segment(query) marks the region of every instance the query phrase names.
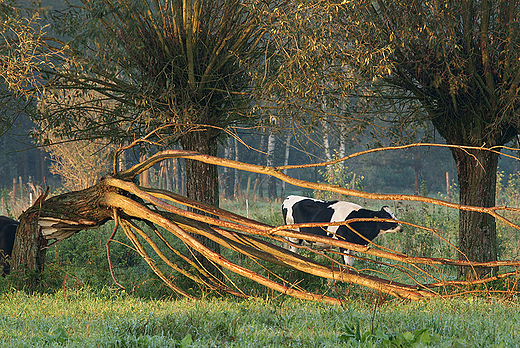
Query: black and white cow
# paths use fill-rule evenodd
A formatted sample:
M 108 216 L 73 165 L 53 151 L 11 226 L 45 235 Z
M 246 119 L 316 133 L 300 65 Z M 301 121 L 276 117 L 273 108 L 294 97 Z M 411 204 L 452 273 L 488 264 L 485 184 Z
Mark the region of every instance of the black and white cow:
M 17 230 L 18 222 L 14 220 L 4 216 L 0 216 L 0 274 L 4 275 L 4 276 L 10 273 L 10 264 L 5 261 L 7 257 L 10 258 L 12 254 L 16 230 Z
M 379 221 L 376 219 L 391 219 L 396 220 L 395 216 L 389 208 L 385 206 L 379 211 L 374 211 L 365 209 L 358 205 L 353 203 L 342 201 L 325 201 L 299 196 L 288 196 L 284 201 L 282 205 L 282 210 L 285 224 L 314 223 L 339 222 L 357 218 L 373 218 L 376 220 L 370 221 L 352 222 L 350 227 L 346 225 L 322 227 L 304 227 L 297 229 L 301 232 L 322 236 L 331 236 L 333 238 L 361 245 L 365 245 L 379 235 L 385 233 L 402 231 L 402 227 L 399 223 L 383 221 Z M 352 266 L 354 262 L 353 258 L 349 256 L 356 253 L 353 251 L 340 248 L 340 252 L 344 254 L 343 257 L 344 264 Z M 302 244 L 304 240 L 296 238 L 287 238 L 292 244 Z M 314 247 L 323 248 L 330 247 L 322 243 L 313 243 Z M 288 248 L 293 252 L 297 252 L 297 248 L 293 245 Z M 361 238 L 354 230 L 366 238 Z

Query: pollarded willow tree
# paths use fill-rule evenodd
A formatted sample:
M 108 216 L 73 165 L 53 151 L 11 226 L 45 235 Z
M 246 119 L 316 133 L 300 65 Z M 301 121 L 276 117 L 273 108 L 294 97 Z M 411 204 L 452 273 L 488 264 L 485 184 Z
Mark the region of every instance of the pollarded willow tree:
M 63 194 L 48 198 L 44 194 L 22 214 L 14 248 L 23 251 L 17 255 L 26 256 L 60 241 L 84 229 L 93 229 L 112 219 L 116 221 L 113 235 L 121 228 L 135 251 L 141 256 L 162 281 L 178 295 L 192 298 L 197 294 L 178 280 L 185 277 L 200 285 L 203 289 L 243 297 L 253 296 L 248 282 L 242 286 L 235 276 L 243 277 L 285 295 L 337 304 L 344 303 L 343 296 L 339 290 L 334 297 L 318 293 L 306 288 L 300 274 L 288 278 L 282 272 L 286 269 L 366 287 L 392 296 L 414 300 L 424 300 L 467 293 L 467 287 L 518 276 L 519 261 L 501 261 L 482 263 L 439 258 L 413 257 L 375 243 L 365 246 L 330 237 L 298 232 L 290 229 L 296 225 L 274 227 L 162 189 L 138 186 L 134 177 L 156 164 L 171 158 L 184 158 L 276 177 L 297 186 L 366 198 L 417 201 L 465 210 L 475 210 L 490 214 L 516 229 L 520 227 L 492 208 L 475 208 L 417 196 L 366 193 L 323 183 L 314 183 L 290 177 L 283 173 L 284 169 L 298 166 L 271 167 L 244 163 L 183 150 L 169 150 L 158 153 L 124 171 L 117 172 L 117 161 L 114 161 L 114 171 L 87 189 Z M 301 245 L 297 246 L 320 256 L 311 258 L 293 252 L 281 246 L 281 242 L 287 242 L 283 237 L 303 238 L 310 241 L 353 250 L 360 253 L 357 258 L 380 266 L 375 271 L 361 264 L 361 268 L 343 265 L 333 256 L 339 254 L 335 249 L 313 250 Z M 506 266 L 509 270 L 498 275 L 470 281 L 453 281 L 447 266 Z M 190 252 L 185 246 L 197 251 L 221 267 L 226 276 L 224 280 L 207 276 L 207 270 L 189 257 Z M 217 253 L 196 239 L 196 235 L 205 236 L 226 249 L 226 253 Z M 401 223 L 419 228 L 449 244 L 436 230 L 403 221 Z M 341 222 L 302 224 L 320 226 L 346 224 L 374 219 L 360 218 Z M 513 279 L 508 286 L 508 296 L 518 294 L 518 283 Z M 13 269 L 19 269 L 24 261 L 23 257 L 15 257 L 12 262 Z M 299 166 L 309 168 L 333 164 L 337 161 Z M 502 208 L 509 213 L 520 213 L 519 208 Z M 372 152 L 366 151 L 349 156 L 351 158 Z M 364 254 L 378 257 L 368 259 Z M 246 257 L 252 262 L 243 262 Z M 482 293 L 491 293 L 485 288 Z M 345 295 L 349 298 L 349 289 Z
M 226 0 L 194 0 L 186 1 L 142 0 L 136 1 L 82 0 L 83 7 L 72 6 L 67 12 L 56 17 L 56 28 L 65 29 L 59 33 L 72 38 L 66 43 L 60 66 L 43 71 L 51 77 L 45 87 L 45 98 L 41 103 L 43 112 L 37 123 L 44 128 L 39 137 L 45 141 L 45 133 L 72 139 L 91 139 L 102 138 L 123 145 L 163 127 L 157 134 L 169 144 L 180 143 L 184 149 L 215 156 L 217 152 L 218 142 L 226 136 L 226 127 L 246 120 L 240 110 L 248 100 L 247 93 L 251 88 L 251 70 L 256 70 L 261 62 L 264 14 L 269 11 L 269 2 Z M 187 196 L 198 201 L 218 206 L 219 195 L 217 170 L 214 165 L 188 160 L 186 164 Z M 63 101 L 64 90 L 74 101 Z M 218 245 L 201 237 L 207 243 L 218 250 Z M 211 270 L 212 263 L 205 266 Z
M 475 0 L 454 2 L 419 0 L 387 1 L 354 0 L 340 2 L 316 2 L 283 14 L 284 18 L 290 18 L 295 28 L 306 28 L 305 35 L 293 36 L 302 44 L 287 55 L 285 77 L 277 81 L 310 92 L 309 86 L 319 85 L 325 92 L 336 93 L 341 87 L 340 81 L 349 86 L 352 82 L 366 88 L 358 97 L 374 102 L 389 101 L 395 110 L 398 103 L 404 106 L 402 112 L 383 114 L 382 119 L 403 127 L 408 124 L 427 122 L 433 126 L 448 144 L 488 148 L 496 151 L 486 151 L 450 148 L 456 164 L 460 189 L 460 204 L 488 208 L 495 205 L 497 163 L 501 148 L 516 136 L 520 127 L 520 3 L 514 0 L 508 1 Z M 497 240 L 495 219 L 489 215 L 470 211 L 460 211 L 459 240 L 460 258 L 475 261 L 491 261 L 497 259 Z M 329 86 L 320 82 L 314 69 L 300 76 L 308 76 L 306 83 L 293 78 L 300 67 L 319 61 L 320 52 L 325 52 L 327 65 L 322 68 L 329 76 Z M 490 270 L 485 268 L 461 269 L 459 276 L 467 278 L 479 277 Z M 423 112 L 416 112 L 415 105 L 421 106 Z M 308 31 L 313 26 L 323 30 Z

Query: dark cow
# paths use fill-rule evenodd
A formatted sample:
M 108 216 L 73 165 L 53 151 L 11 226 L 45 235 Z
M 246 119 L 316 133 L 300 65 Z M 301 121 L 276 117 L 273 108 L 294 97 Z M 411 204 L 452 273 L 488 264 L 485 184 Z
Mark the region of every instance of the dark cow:
M 288 196 L 284 201 L 282 205 L 282 210 L 285 224 L 312 223 L 339 222 L 357 218 L 374 218 L 374 221 L 351 222 L 350 227 L 346 225 L 322 227 L 305 227 L 299 228 L 300 232 L 323 236 L 331 236 L 333 238 L 361 245 L 365 245 L 379 235 L 385 233 L 402 231 L 402 227 L 399 223 L 393 222 L 379 221 L 376 219 L 391 219 L 396 220 L 395 216 L 389 208 L 385 206 L 379 211 L 374 211 L 365 209 L 358 205 L 353 203 L 341 201 L 325 201 L 299 196 Z M 340 252 L 344 254 L 343 257 L 344 264 L 352 266 L 354 261 L 349 255 L 353 255 L 355 252 L 340 247 Z M 294 244 L 302 244 L 304 240 L 296 238 L 288 238 L 288 240 Z M 322 243 L 313 243 L 313 245 L 319 248 L 325 248 L 330 246 Z M 298 249 L 294 246 L 288 248 L 295 253 Z M 353 231 L 354 230 L 366 238 L 366 240 Z
M 9 259 L 6 263 L 6 259 L 11 258 L 13 248 L 16 230 L 17 230 L 18 222 L 14 220 L 4 216 L 0 216 L 0 274 L 4 275 L 4 276 L 10 273 L 10 266 Z

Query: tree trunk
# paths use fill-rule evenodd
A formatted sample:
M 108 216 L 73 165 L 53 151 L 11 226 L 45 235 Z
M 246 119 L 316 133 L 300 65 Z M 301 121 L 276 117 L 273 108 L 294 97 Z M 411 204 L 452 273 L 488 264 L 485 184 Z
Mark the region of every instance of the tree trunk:
M 325 158 L 326 161 L 331 161 L 332 157 L 330 151 L 329 132 L 329 126 L 327 120 L 324 118 L 321 123 L 322 123 L 323 141 L 324 150 Z
M 168 175 L 170 186 L 171 191 L 174 192 L 179 193 L 178 181 L 177 174 L 178 159 L 170 159 L 168 162 Z
M 140 174 L 139 179 L 141 187 L 142 186 L 147 187 L 151 186 L 149 184 L 149 171 L 147 170 Z M 142 154 L 140 157 L 140 161 L 142 162 L 145 161 L 146 157 L 146 155 Z
M 496 109 L 488 110 L 488 103 L 482 100 L 482 105 L 472 105 L 471 110 L 464 108 L 459 108 L 457 112 L 450 113 L 442 112 L 434 113 L 431 120 L 435 128 L 446 140 L 448 144 L 492 148 L 496 149 L 512 140 L 518 131 L 506 123 L 497 123 Z M 483 207 L 493 207 L 496 203 L 496 176 L 499 154 L 489 151 L 451 148 L 451 151 L 457 168 L 460 198 L 460 204 L 465 205 Z M 497 261 L 497 236 L 495 219 L 487 214 L 464 211 L 459 211 L 459 249 L 464 255 L 458 255 L 461 260 L 469 259 L 471 261 Z M 469 280 L 483 276 L 492 270 L 485 268 L 472 268 L 466 267 L 459 269 L 459 278 Z M 499 268 L 495 268 L 492 272 L 497 273 Z
M 17 170 L 18 178 L 19 176 L 23 179 L 19 181 L 23 181 L 26 182 L 28 179 L 28 165 L 29 167 L 28 151 L 21 151 L 17 156 Z
M 123 151 L 119 154 L 118 161 L 118 171 L 122 171 L 126 170 L 126 153 L 127 152 Z
M 219 207 L 219 198 L 218 171 L 216 166 L 193 160 L 185 160 L 186 172 L 186 196 L 197 201 Z M 214 131 L 206 130 L 205 131 L 191 132 L 183 136 L 181 140 L 184 150 L 198 151 L 199 153 L 213 156 L 217 156 L 217 135 Z M 221 270 L 199 253 L 194 252 L 196 258 L 209 273 L 219 279 L 223 279 Z M 198 235 L 193 236 L 200 241 L 200 242 L 214 251 L 220 254 L 220 246 L 206 237 Z M 204 214 L 202 211 L 198 213 Z
M 271 168 L 274 164 L 275 148 L 276 143 L 276 139 L 273 131 L 270 131 L 268 139 L 267 160 L 266 165 Z M 273 200 L 277 198 L 276 179 L 276 178 L 270 176 L 268 179 L 268 197 Z
M 21 215 L 19 219 L 20 223 L 17 229 L 13 250 L 11 265 L 12 273 L 16 279 L 25 280 L 27 284 L 19 284 L 25 286 L 30 289 L 34 289 L 38 283 L 44 267 L 46 249 L 44 248 L 47 244 L 47 240 L 45 240 L 39 231 L 38 220 L 39 216 L 39 212 L 34 210 L 29 209 Z M 22 275 L 17 278 L 17 274 L 26 272 L 27 271 L 28 277 Z
M 238 169 L 234 169 L 234 183 L 233 187 L 234 187 L 233 193 L 235 200 L 239 200 L 238 199 L 240 195 L 240 173 Z M 237 138 L 234 138 L 234 157 L 235 161 L 239 162 L 239 151 L 238 142 Z
M 46 246 L 49 239 L 62 240 L 83 229 L 95 228 L 112 218 L 112 211 L 102 204 L 103 194 L 109 190 L 102 182 L 92 187 L 80 191 L 76 191 L 52 197 L 46 201 L 41 197 L 19 217 L 20 224 L 18 227 L 13 248 L 11 268 L 14 274 L 21 273 L 20 280 L 27 279 L 25 286 L 33 287 L 37 284 L 44 266 Z
M 330 149 L 329 126 L 326 115 L 321 121 L 322 125 L 322 131 L 323 143 L 325 159 L 327 161 L 331 161 L 332 157 Z M 334 172 L 332 167 L 329 165 L 325 167 L 327 180 L 329 184 L 335 183 Z M 325 112 L 326 106 L 324 102 L 322 107 Z
M 290 144 L 291 140 L 292 132 L 290 129 L 289 131 L 287 131 L 285 148 L 284 165 L 285 166 L 289 165 L 290 148 Z M 282 201 L 285 197 L 286 193 L 286 182 L 282 180 L 281 187 L 281 199 Z M 287 174 L 287 169 L 284 169 L 282 173 Z
M 223 169 L 222 176 L 222 184 L 221 191 L 223 195 L 225 198 L 229 198 L 232 196 L 231 191 L 231 171 L 228 167 L 224 167 Z M 230 159 L 231 153 L 231 148 L 226 143 L 224 150 L 224 158 L 229 159 Z
M 255 177 L 254 190 L 255 196 L 256 194 L 259 198 L 263 197 L 262 183 L 263 181 L 260 174 L 257 173 Z M 260 139 L 260 143 L 258 149 L 261 150 L 257 153 L 257 158 L 256 163 L 262 163 L 263 157 L 263 153 L 259 152 L 264 150 L 265 142 L 265 135 L 262 135 Z M 257 191 L 256 189 L 258 189 L 258 193 Z
M 496 181 L 496 174 L 498 162 L 498 154 L 486 151 L 480 151 L 452 149 L 452 153 L 457 166 L 460 194 L 460 204 L 465 205 L 483 207 L 495 207 Z M 495 219 L 487 214 L 464 211 L 460 210 L 459 215 L 459 248 L 464 255 L 459 255 L 459 259 L 474 261 L 497 261 L 497 240 Z M 473 268 L 467 267 L 460 267 L 459 272 L 459 279 L 473 279 L 486 275 L 492 269 L 477 267 Z M 493 272 L 499 272 L 496 268 Z
M 346 156 L 347 138 L 346 136 L 347 130 L 346 124 L 342 122 L 340 126 L 339 145 L 339 157 L 342 158 Z M 346 162 L 344 161 L 340 164 L 344 167 L 346 166 Z

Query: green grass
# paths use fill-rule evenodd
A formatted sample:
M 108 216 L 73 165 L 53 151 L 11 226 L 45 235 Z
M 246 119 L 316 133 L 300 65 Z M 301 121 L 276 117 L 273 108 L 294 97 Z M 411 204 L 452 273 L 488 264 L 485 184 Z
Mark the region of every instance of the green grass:
M 128 288 L 126 293 L 106 286 L 113 286 L 106 263 L 105 244 L 112 228 L 108 226 L 95 232 L 80 233 L 50 249 L 42 287 L 31 295 L 12 289 L 10 278 L 0 279 L 0 347 L 371 347 L 513 347 L 520 346 L 520 304 L 516 298 L 509 302 L 471 297 L 415 303 L 399 301 L 362 287 L 339 283 L 331 289 L 327 281 L 272 265 L 268 268 L 310 290 L 349 299 L 344 307 L 301 301 L 275 293 L 241 277 L 235 276 L 232 281 L 250 293 L 264 299 L 242 300 L 209 297 L 214 295 L 198 291 L 201 301 L 171 300 L 171 291 L 154 276 L 136 254 L 120 244 L 113 244 L 111 250 L 117 278 Z M 432 256 L 448 256 L 452 251 L 436 237 L 408 227 L 403 234 L 384 236 L 379 240 L 382 244 L 413 255 Z M 453 241 L 457 215 L 440 208 L 405 206 L 395 209 L 403 220 L 439 229 L 445 238 Z M 282 224 L 280 203 L 248 202 L 249 217 L 274 225 Z M 226 209 L 245 215 L 245 201 L 224 203 Z M 237 259 L 235 254 L 233 261 L 252 268 L 257 266 L 248 259 Z M 366 264 L 386 272 L 386 268 L 359 261 L 360 267 Z M 515 239 L 499 229 L 512 244 Z M 125 236 L 120 232 L 116 237 L 125 242 Z
M 12 290 L 0 295 L 0 346 L 5 347 L 340 347 L 390 346 L 401 336 L 400 346 L 477 347 L 520 346 L 520 307 L 516 304 L 471 298 L 419 303 L 390 302 L 378 307 L 362 301 L 353 301 L 342 307 L 301 301 L 290 298 L 280 298 L 268 300 L 248 300 L 210 299 L 198 301 L 184 300 L 144 300 L 106 288 L 94 291 L 85 288 L 79 290 L 59 291 L 53 294 L 29 294 Z M 430 344 L 417 342 L 413 345 L 413 334 L 420 330 L 426 331 Z M 349 338 L 347 333 L 359 333 L 358 337 Z

